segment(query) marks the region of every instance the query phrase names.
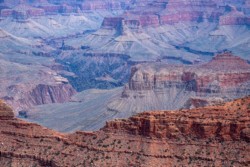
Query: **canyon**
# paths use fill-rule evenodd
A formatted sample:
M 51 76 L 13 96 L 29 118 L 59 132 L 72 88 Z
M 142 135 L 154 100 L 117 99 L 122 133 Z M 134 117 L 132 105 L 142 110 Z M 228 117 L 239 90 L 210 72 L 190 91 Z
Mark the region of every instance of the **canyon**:
M 250 124 L 250 98 L 246 97 L 219 105 L 189 110 L 148 112 L 138 114 L 128 119 L 119 119 L 107 122 L 101 130 L 93 132 L 86 132 L 78 131 L 70 134 L 60 133 L 43 127 L 33 123 L 29 123 L 19 119 L 15 118 L 12 109 L 1 101 L 0 104 L 0 136 L 1 140 L 0 155 L 0 162 L 1 166 L 25 166 L 29 165 L 42 166 L 101 166 L 170 166 L 198 166 L 248 166 L 250 162 L 249 152 L 250 132 L 249 126 Z
M 250 33 L 248 23 L 249 16 L 248 7 L 248 1 L 205 1 L 201 0 L 193 1 L 166 1 L 125 1 L 96 1 L 0 1 L 1 12 L 12 10 L 11 14 L 7 16 L 1 15 L 0 28 L 0 37 L 2 44 L 0 45 L 1 75 L 0 97 L 13 107 L 16 116 L 24 117 L 48 127 L 65 132 L 69 132 L 77 130 L 97 130 L 104 125 L 106 121 L 116 118 L 127 118 L 137 113 L 150 110 L 160 110 L 198 107 L 242 97 L 249 94 L 249 77 L 248 70 L 241 68 L 247 64 L 231 56 L 233 61 L 238 62 L 240 66 L 229 65 L 226 59 L 215 61 L 212 56 L 226 49 L 244 60 L 249 61 L 249 47 Z M 170 72 L 176 72 L 175 78 L 167 78 Z M 211 70 L 222 66 L 228 66 L 229 72 L 226 68 Z M 205 64 L 212 60 L 214 64 Z M 59 120 L 57 124 L 53 119 Z M 59 126 L 61 122 L 65 126 Z M 185 65 L 195 65 L 190 67 Z M 221 70 L 221 74 L 216 72 Z M 98 100 L 99 104 L 94 103 Z
M 207 64 L 217 52 L 227 49 L 233 52 L 232 54 L 249 61 L 249 42 L 250 38 L 248 0 L 234 1 L 223 0 L 219 1 L 207 1 L 199 0 L 195 1 L 183 0 L 174 1 L 170 0 L 156 1 L 151 0 L 145 1 L 92 1 L 15 1 L 7 0 L 0 3 L 1 8 L 0 37 L 2 44 L 0 45 L 1 77 L 0 97 L 13 107 L 16 115 L 21 111 L 35 113 L 36 121 L 45 121 L 49 127 L 53 127 L 46 120 L 54 118 L 53 114 L 59 113 L 66 114 L 62 111 L 57 110 L 62 106 L 72 112 L 78 113 L 82 111 L 81 117 L 85 117 L 86 111 L 80 107 L 92 106 L 91 100 L 84 98 L 90 92 L 109 97 L 102 102 L 103 106 L 96 107 L 99 111 L 89 117 L 106 114 L 106 119 L 93 121 L 97 124 L 87 123 L 89 128 L 98 129 L 110 118 L 128 117 L 138 112 L 149 110 L 174 109 L 197 106 L 196 101 L 202 101 L 202 105 L 242 97 L 249 94 L 248 72 L 241 73 L 243 66 L 248 66 L 236 58 L 232 58 L 232 62 L 237 61 L 241 66 L 229 66 L 226 59 L 216 61 L 212 60 L 211 64 L 188 67 L 184 65 Z M 170 68 L 175 68 L 176 79 L 168 80 L 166 71 L 171 72 Z M 225 69 L 219 70 L 222 74 L 217 73 L 215 68 L 227 65 L 230 70 L 238 72 L 229 72 Z M 48 105 L 56 112 L 49 116 L 45 104 L 64 103 Z M 47 116 L 45 120 L 39 115 L 42 107 L 43 114 Z M 77 106 L 79 112 L 70 108 L 71 104 Z M 72 126 L 60 130 L 73 129 L 78 126 Z M 106 91 L 94 89 L 112 89 Z M 201 73 L 207 73 L 212 76 L 205 75 Z M 165 67 L 160 69 L 156 66 Z M 178 64 L 185 64 L 179 67 Z M 239 72 L 236 68 L 242 69 Z M 10 14 L 4 15 L 5 12 Z
M 154 110 L 165 110 L 188 109 L 213 105 L 239 98 L 244 97 L 250 94 L 250 64 L 245 60 L 231 54 L 231 52 L 225 51 L 214 56 L 210 62 L 193 65 L 175 65 L 162 62 L 141 63 L 132 67 L 129 81 L 124 87 L 116 88 L 109 90 L 104 90 L 92 89 L 81 92 L 72 97 L 70 102 L 62 104 L 52 104 L 36 106 L 29 109 L 27 115 L 29 121 L 34 121 L 44 126 L 64 132 L 72 132 L 78 130 L 97 130 L 103 126 L 106 121 L 118 118 L 127 118 L 137 113 Z M 52 121 L 57 119 L 57 122 Z
M 249 166 L 250 117 L 250 0 L 76 0 L 0 0 L 0 166 L 49 166 L 53 167 L 66 166 L 218 166 Z

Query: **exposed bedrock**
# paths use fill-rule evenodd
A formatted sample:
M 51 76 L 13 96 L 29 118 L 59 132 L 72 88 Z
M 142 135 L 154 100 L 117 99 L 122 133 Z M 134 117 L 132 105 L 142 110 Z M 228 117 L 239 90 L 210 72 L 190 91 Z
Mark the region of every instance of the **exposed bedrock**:
M 244 91 L 242 89 L 240 92 L 241 85 L 250 83 L 250 66 L 247 62 L 243 60 L 238 57 L 234 56 L 230 53 L 226 52 L 216 56 L 208 63 L 200 65 L 186 66 L 171 66 L 162 64 L 154 65 L 147 64 L 143 65 L 136 66 L 132 68 L 130 81 L 129 82 L 129 90 L 147 90 L 162 89 L 173 86 L 177 87 L 185 87 L 187 91 L 194 91 L 198 93 L 222 93 L 233 88 L 237 89 L 238 87 L 240 93 Z M 248 90 L 248 87 L 245 87 L 245 90 Z M 148 69 L 145 67 L 149 67 Z
M 9 87 L 10 91 L 15 92 L 15 95 L 12 97 L 6 96 L 1 99 L 3 99 L 15 109 L 16 111 L 25 110 L 32 106 L 45 104 L 56 103 L 61 103 L 69 101 L 72 95 L 73 95 L 77 92 L 72 88 L 72 86 L 68 84 L 58 84 L 52 85 L 40 84 L 38 85 L 37 85 L 33 88 L 27 91 L 25 91 L 18 86 L 11 86 Z
M 107 123 L 103 130 L 108 131 L 126 132 L 130 134 L 137 135 L 142 135 L 147 137 L 158 138 L 177 138 L 181 139 L 184 136 L 188 137 L 193 137 L 197 139 L 208 138 L 214 139 L 218 139 L 224 141 L 243 140 L 250 143 L 249 136 L 249 96 L 248 98 L 234 101 L 221 106 L 200 108 L 189 110 L 172 111 L 166 112 L 162 111 L 152 112 L 147 112 L 139 114 L 128 119 L 124 119 L 107 122 Z M 246 103 L 243 105 L 241 104 Z
M 0 165 L 5 167 L 34 166 L 41 167 L 45 166 L 52 167 L 77 166 L 146 166 L 154 167 L 175 166 L 237 166 L 235 167 L 249 166 L 250 160 L 249 149 L 250 151 L 250 132 L 249 128 L 250 122 L 250 111 L 249 113 L 250 98 L 246 97 L 223 105 L 190 110 L 151 112 L 141 113 L 128 119 L 116 120 L 108 122 L 104 128 L 95 132 L 77 132 L 69 134 L 64 134 L 48 129 L 36 124 L 27 122 L 14 118 L 11 109 L 0 101 L 0 136 L 1 140 L 0 155 Z
M 122 15 L 116 18 L 112 17 L 108 17 L 104 19 L 103 25 L 107 24 L 112 25 L 108 27 L 117 28 L 117 25 L 125 25 L 132 29 L 137 29 L 141 27 L 148 27 L 146 26 L 155 27 L 167 24 L 173 24 L 187 22 L 202 22 L 206 21 L 211 22 L 220 23 L 220 25 L 250 25 L 250 19 L 246 12 L 238 11 L 238 9 L 245 11 L 241 8 L 243 5 L 244 1 L 240 2 L 223 1 L 219 2 L 211 0 L 207 1 L 201 0 L 192 1 L 188 0 L 170 0 L 160 2 L 156 1 L 150 2 L 144 2 L 144 5 L 137 2 L 135 6 L 132 10 L 128 10 Z M 120 23 L 123 19 L 123 24 Z
M 129 83 L 124 89 L 121 99 L 114 101 L 108 105 L 114 110 L 123 111 L 123 109 L 117 106 L 127 106 L 127 110 L 130 110 L 134 112 L 138 112 L 148 110 L 153 110 L 176 109 L 184 107 L 190 108 L 208 105 L 209 104 L 214 104 L 233 99 L 246 96 L 250 94 L 250 66 L 246 61 L 234 56 L 230 52 L 225 52 L 214 57 L 210 62 L 199 65 L 170 65 L 162 63 L 149 63 L 137 65 L 132 68 Z

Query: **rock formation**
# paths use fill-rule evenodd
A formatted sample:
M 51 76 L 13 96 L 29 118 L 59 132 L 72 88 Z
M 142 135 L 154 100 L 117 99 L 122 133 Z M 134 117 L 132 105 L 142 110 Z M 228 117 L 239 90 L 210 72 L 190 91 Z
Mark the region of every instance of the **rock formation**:
M 14 114 L 11 108 L 5 104 L 1 99 L 0 101 L 0 119 L 2 120 L 6 120 L 13 119 L 14 118 Z
M 186 91 L 194 91 L 198 93 L 222 93 L 228 89 L 233 88 L 239 88 L 240 90 L 240 85 L 249 83 L 250 79 L 250 66 L 247 61 L 243 60 L 238 57 L 234 56 L 229 52 L 225 52 L 217 55 L 208 63 L 200 65 L 186 66 L 170 66 L 159 63 L 158 65 L 153 65 L 147 64 L 138 66 L 133 68 L 131 73 L 131 78 L 129 82 L 129 90 L 149 90 L 162 89 L 175 85 L 179 85 L 186 84 Z M 249 88 L 245 87 L 246 91 Z M 148 65 L 149 67 L 147 71 Z
M 74 166 L 148 166 L 154 167 L 159 166 L 248 166 L 250 162 L 249 149 L 250 151 L 250 131 L 249 127 L 250 123 L 250 98 L 246 97 L 218 106 L 208 107 L 190 110 L 171 111 L 149 112 L 138 114 L 128 119 L 116 120 L 107 123 L 103 129 L 95 132 L 76 132 L 72 134 L 62 134 L 42 127 L 33 123 L 28 123 L 15 118 L 9 107 L 0 102 L 0 137 L 1 141 L 0 154 L 0 166 L 24 166 L 31 165 L 40 167 L 45 166 L 51 167 Z
M 38 105 L 54 103 L 61 103 L 69 101 L 70 99 L 76 92 L 72 87 L 71 85 L 67 84 L 47 85 L 43 84 L 39 84 L 34 87 L 34 88 L 23 93 L 19 93 L 21 92 L 19 91 L 23 89 L 18 86 L 11 86 L 7 89 L 11 89 L 8 91 L 14 92 L 17 94 L 13 96 L 5 96 L 1 98 L 5 100 L 5 101 L 13 107 L 16 111 L 25 110 L 33 106 Z
M 248 12 L 248 1 L 244 0 L 238 2 L 223 0 L 219 1 L 209 0 L 198 0 L 194 1 L 188 0 L 170 0 L 154 1 L 150 0 L 144 1 L 145 0 L 134 1 L 124 0 L 114 1 L 88 0 L 83 2 L 75 1 L 47 1 L 47 0 L 28 2 L 30 1 L 18 1 L 6 0 L 2 2 L 1 17 L 7 17 L 11 16 L 20 18 L 26 15 L 29 17 L 48 15 L 59 13 L 76 13 L 84 11 L 125 11 L 131 15 L 127 18 L 125 14 L 117 17 L 123 17 L 126 21 L 126 25 L 133 25 L 135 21 L 144 27 L 149 26 L 158 26 L 161 24 L 173 24 L 181 22 L 200 22 L 204 20 L 208 20 L 212 22 L 217 22 L 220 18 L 220 22 L 222 25 L 241 24 L 249 24 L 249 17 L 245 16 Z M 234 12 L 227 14 L 228 5 L 237 7 L 244 12 L 239 15 Z M 245 7 L 241 6 L 245 5 Z
M 113 22 L 114 25 L 119 18 L 123 18 L 125 24 L 129 27 L 133 28 L 136 26 L 147 27 L 158 26 L 168 24 L 173 24 L 187 22 L 199 22 L 208 21 L 217 23 L 218 22 L 222 25 L 249 25 L 249 17 L 244 13 L 239 12 L 234 5 L 241 4 L 242 7 L 244 2 L 235 2 L 223 1 L 219 2 L 211 0 L 207 1 L 201 0 L 192 1 L 188 0 L 170 0 L 168 1 L 141 1 L 135 2 L 134 6 L 131 10 L 127 10 L 124 14 L 116 19 L 109 19 L 109 22 Z M 102 6 L 94 5 L 93 9 L 105 9 L 104 1 Z M 226 9 L 231 8 L 227 5 L 231 5 L 232 11 L 228 13 Z M 91 9 L 91 6 L 86 8 Z
M 137 112 L 151 110 L 155 110 L 178 109 L 187 106 L 192 106 L 192 104 L 186 104 L 192 102 L 191 99 L 199 99 L 200 103 L 196 103 L 194 106 L 198 105 L 203 106 L 206 104 L 215 103 L 216 99 L 220 102 L 222 100 L 226 101 L 246 96 L 250 94 L 250 65 L 245 61 L 236 56 L 234 56 L 229 52 L 224 52 L 216 56 L 208 63 L 197 65 L 170 65 L 163 63 L 148 63 L 142 64 L 132 67 L 130 80 L 128 86 L 125 87 L 121 98 L 110 103 L 108 107 L 114 110 L 122 112 L 128 111 Z
M 242 140 L 249 142 L 249 139 L 246 134 L 242 135 L 244 132 L 249 130 L 248 126 L 249 116 L 249 96 L 248 98 L 234 101 L 221 106 L 217 106 L 200 108 L 190 110 L 170 111 L 167 112 L 165 111 L 145 112 L 132 117 L 127 120 L 117 120 L 108 122 L 104 128 L 105 131 L 109 131 L 126 132 L 133 135 L 141 135 L 152 138 L 173 138 L 177 138 L 182 139 L 183 135 L 187 137 L 193 137 L 194 139 L 211 138 L 211 139 L 215 138 L 219 139 L 223 141 Z M 240 112 L 240 116 L 236 115 Z M 226 121 L 228 120 L 234 120 L 232 121 Z
M 225 52 L 213 57 L 211 62 L 193 65 L 171 65 L 164 62 L 157 62 L 140 64 L 132 67 L 129 83 L 122 88 L 103 91 L 104 90 L 86 90 L 73 97 L 74 102 L 67 103 L 63 104 L 47 105 L 40 106 L 32 109 L 28 112 L 28 119 L 39 123 L 47 127 L 56 129 L 65 132 L 70 132 L 74 130 L 96 130 L 100 128 L 108 121 L 117 118 L 127 118 L 133 115 L 144 111 L 163 110 L 187 109 L 214 105 L 237 98 L 250 95 L 250 66 L 245 60 L 233 55 L 229 52 Z M 81 68 L 75 68 L 80 74 L 79 82 L 87 74 L 93 74 L 90 72 L 85 73 L 81 70 L 94 71 L 106 72 L 106 76 L 101 77 L 96 75 L 90 77 L 99 79 L 88 84 L 89 86 L 96 85 L 101 86 L 104 82 L 112 84 L 116 76 L 121 76 L 125 72 L 118 69 L 127 69 L 128 66 L 124 66 L 123 61 L 118 60 L 109 54 L 107 61 L 102 57 L 105 55 L 94 55 L 90 54 L 89 56 L 85 55 L 82 59 L 72 59 L 78 63 L 74 63 L 69 59 L 65 62 L 72 62 L 72 64 L 77 64 Z M 95 64 L 106 62 L 116 62 L 120 64 L 116 73 L 110 73 L 108 68 L 102 65 L 102 69 L 96 68 Z M 93 62 L 91 66 L 84 67 L 84 61 L 78 61 L 90 58 L 87 62 Z M 92 102 L 98 101 L 98 105 Z M 66 115 L 62 119 L 61 115 Z M 57 120 L 56 124 L 53 120 Z M 60 122 L 63 126 L 57 123 Z M 62 123 L 69 122 L 66 124 Z
M 65 102 L 70 100 L 71 96 L 75 94 L 76 92 L 68 82 L 68 80 L 57 73 L 56 71 L 58 67 L 53 65 L 50 67 L 47 63 L 47 67 L 37 64 L 36 65 L 13 62 L 5 61 L 7 60 L 1 56 L 0 61 L 1 66 L 0 68 L 1 74 L 0 95 L 0 99 L 3 99 L 12 106 L 16 113 L 21 110 L 26 110 L 34 105 L 38 105 L 52 103 L 60 103 Z M 24 59 L 22 61 L 28 61 L 32 62 L 34 58 L 26 57 L 22 57 L 22 55 L 17 55 Z

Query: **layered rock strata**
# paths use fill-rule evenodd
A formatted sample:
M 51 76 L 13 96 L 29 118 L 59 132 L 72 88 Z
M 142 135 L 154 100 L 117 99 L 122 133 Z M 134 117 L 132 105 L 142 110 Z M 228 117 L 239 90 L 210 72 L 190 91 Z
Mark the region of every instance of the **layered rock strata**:
M 0 154 L 0 166 L 25 166 L 29 165 L 58 167 L 65 166 L 151 166 L 155 167 L 158 166 L 248 166 L 250 162 L 250 158 L 249 154 L 250 148 L 250 131 L 249 127 L 250 123 L 250 98 L 246 97 L 220 106 L 208 107 L 190 110 L 172 111 L 150 112 L 142 113 L 128 119 L 109 121 L 102 130 L 95 132 L 78 132 L 71 134 L 61 134 L 32 123 L 28 123 L 14 118 L 10 108 L 0 102 L 0 137 L 1 141 Z
M 121 99 L 113 101 L 109 104 L 109 108 L 119 111 L 125 112 L 124 108 L 129 111 L 133 112 L 137 112 L 151 110 L 155 110 L 178 109 L 187 106 L 193 106 L 209 104 L 218 102 L 231 100 L 237 98 L 243 97 L 250 94 L 250 65 L 245 61 L 236 56 L 233 56 L 230 52 L 226 52 L 217 55 L 208 63 L 197 65 L 171 65 L 163 63 L 149 63 L 137 65 L 132 68 L 129 83 L 124 89 Z M 191 99 L 199 99 L 202 100 L 194 105 L 186 103 L 192 102 Z
M 249 24 L 248 1 L 244 0 L 235 2 L 236 1 L 231 1 L 223 0 L 219 1 L 209 0 L 198 0 L 194 1 L 188 0 L 172 0 L 154 1 L 150 0 L 144 1 L 145 0 L 135 1 L 126 0 L 114 1 L 104 1 L 96 0 L 92 1 L 88 0 L 83 2 L 75 1 L 43 1 L 36 1 L 32 2 L 26 1 L 8 1 L 0 2 L 1 17 L 11 17 L 25 19 L 29 17 L 34 17 L 59 13 L 78 13 L 92 11 L 126 11 L 123 15 L 119 16 L 124 18 L 127 25 L 130 27 L 135 24 L 139 24 L 143 27 L 150 26 L 157 26 L 165 24 L 175 24 L 181 22 L 201 22 L 205 20 L 212 22 L 220 22 L 221 25 L 235 25 Z M 244 12 L 239 15 L 240 12 L 233 12 L 228 14 L 228 8 L 236 8 Z
M 10 92 L 14 93 L 15 91 L 15 94 L 11 96 L 5 96 L 1 98 L 4 100 L 13 107 L 16 111 L 25 110 L 33 106 L 38 105 L 54 103 L 61 103 L 69 101 L 70 99 L 76 92 L 72 87 L 71 85 L 67 84 L 62 84 L 50 85 L 41 84 L 37 85 L 32 89 L 22 92 L 19 90 L 25 89 L 19 86 L 11 86 L 8 88 Z
M 131 78 L 129 82 L 129 89 L 137 91 L 144 90 L 154 90 L 167 88 L 172 86 L 178 89 L 182 84 L 185 88 L 185 91 L 193 91 L 199 94 L 222 93 L 226 92 L 232 89 L 239 89 L 238 92 L 249 91 L 247 86 L 250 81 L 250 65 L 244 60 L 232 55 L 230 52 L 226 52 L 217 55 L 209 62 L 205 64 L 200 65 L 186 66 L 179 66 L 165 65 L 160 63 L 156 65 L 145 64 L 145 65 L 134 67 L 132 70 Z M 240 87 L 245 84 L 246 87 Z

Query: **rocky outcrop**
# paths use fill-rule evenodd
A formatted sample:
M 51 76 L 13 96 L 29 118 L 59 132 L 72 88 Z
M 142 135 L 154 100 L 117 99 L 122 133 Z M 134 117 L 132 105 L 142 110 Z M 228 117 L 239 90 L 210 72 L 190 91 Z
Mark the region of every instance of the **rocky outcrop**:
M 234 56 L 229 52 L 225 52 L 216 56 L 208 63 L 202 65 L 184 66 L 169 66 L 161 64 L 154 66 L 149 66 L 149 70 L 143 66 L 134 67 L 132 70 L 131 78 L 129 82 L 129 90 L 147 90 L 162 89 L 176 85 L 186 85 L 186 91 L 193 91 L 199 93 L 217 93 L 225 91 L 231 88 L 237 88 L 241 89 L 240 85 L 245 84 L 249 84 L 250 80 L 250 66 L 247 61 L 243 60 L 238 57 Z M 247 87 L 244 88 L 247 90 Z
M 247 166 L 250 162 L 249 150 L 250 135 L 249 131 L 250 117 L 249 113 L 250 98 L 246 97 L 223 105 L 190 110 L 172 111 L 150 112 L 142 113 L 125 120 L 115 120 L 107 123 L 103 129 L 95 132 L 76 132 L 72 134 L 62 134 L 42 127 L 33 123 L 29 123 L 10 117 L 4 120 L 1 116 L 5 111 L 8 116 L 11 111 L 6 112 L 2 105 L 0 101 L 0 135 L 1 140 L 0 155 L 0 166 L 24 166 L 31 165 L 40 167 L 45 166 L 51 167 L 76 166 L 150 166 L 154 167 L 159 166 L 241 166 Z
M 190 109 L 202 107 L 215 105 L 219 105 L 219 104 L 223 103 L 223 100 L 224 99 L 215 97 L 211 98 L 202 98 L 196 97 L 193 97 L 189 98 L 185 104 L 184 104 L 182 108 L 186 109 Z
M 250 25 L 250 17 L 245 15 L 243 12 L 238 12 L 236 8 L 232 7 L 232 11 L 227 14 L 220 17 L 219 24 L 222 25 Z
M 53 103 L 62 103 L 68 101 L 72 95 L 73 95 L 77 92 L 68 84 L 51 85 L 47 85 L 39 84 L 41 85 L 37 85 L 29 94 L 27 98 L 27 101 L 33 102 L 35 105 Z
M 12 16 L 15 18 L 24 19 L 24 14 L 27 18 L 30 17 L 48 15 L 60 13 L 79 13 L 89 11 L 125 11 L 125 13 L 117 17 L 121 17 L 125 19 L 125 24 L 129 27 L 135 28 L 135 25 L 139 25 L 143 27 L 152 26 L 153 27 L 166 24 L 174 24 L 182 22 L 200 22 L 207 21 L 219 23 L 222 25 L 249 25 L 249 17 L 244 15 L 248 13 L 248 1 L 243 0 L 238 2 L 225 0 L 218 1 L 210 0 L 197 0 L 193 1 L 189 0 L 172 0 L 154 1 L 150 0 L 144 1 L 134 1 L 126 0 L 114 1 L 88 0 L 83 2 L 73 1 L 51 1 L 44 0 L 40 1 L 16 1 L 18 2 L 10 1 L 6 1 L 1 9 L 1 17 L 8 17 Z M 237 8 L 244 13 L 236 12 L 227 13 L 229 7 Z
M 171 24 L 187 21 L 202 21 L 202 19 L 203 13 L 201 12 L 181 12 L 177 14 L 162 14 L 160 20 L 162 25 L 163 24 Z
M 13 113 L 11 108 L 5 104 L 1 99 L 0 101 L 0 120 L 2 120 L 13 119 L 14 117 L 14 113 Z
M 250 120 L 249 117 L 249 103 L 250 98 L 237 100 L 233 102 L 227 103 L 222 106 L 199 108 L 191 110 L 182 110 L 174 112 L 173 111 L 165 112 L 161 111 L 155 112 L 148 112 L 142 113 L 132 117 L 127 120 L 121 120 L 111 121 L 107 123 L 103 130 L 107 131 L 111 131 L 126 132 L 135 135 L 142 135 L 147 137 L 156 138 L 171 138 L 169 139 L 176 138 L 180 139 L 184 136 L 189 137 L 196 139 L 208 138 L 213 139 L 217 139 L 225 141 L 240 140 L 245 140 L 246 142 L 250 142 L 248 139 L 242 136 L 242 133 L 248 133 L 249 128 L 248 124 Z
M 18 95 L 20 90 L 22 90 L 23 89 L 17 86 L 13 86 L 9 87 L 10 91 L 15 92 L 18 94 L 13 97 L 6 96 L 1 99 L 3 99 L 9 104 L 17 111 L 24 110 L 26 110 L 31 107 L 37 105 L 55 103 L 62 103 L 70 100 L 71 96 L 72 96 L 77 92 L 68 84 L 63 84 L 51 85 L 39 84 L 29 91 L 25 92 L 20 95 Z
M 103 25 L 105 23 L 121 25 L 120 21 L 124 19 L 124 24 L 131 29 L 137 29 L 141 27 L 156 27 L 162 25 L 169 24 L 173 24 L 185 22 L 198 22 L 198 23 L 206 21 L 218 23 L 218 22 L 222 25 L 249 25 L 249 18 L 244 14 L 237 11 L 235 7 L 231 6 L 233 12 L 227 13 L 228 8 L 231 8 L 227 5 L 235 5 L 242 4 L 239 6 L 243 6 L 243 2 L 238 3 L 229 1 L 223 1 L 219 2 L 211 0 L 207 1 L 199 0 L 194 1 L 186 0 L 181 0 L 175 1 L 170 0 L 168 1 L 142 1 L 135 2 L 134 6 L 131 10 L 127 10 L 124 14 L 116 18 L 108 19 L 104 19 Z M 89 9 L 104 9 L 109 7 L 105 6 L 105 2 L 99 3 L 95 3 L 92 8 L 90 5 L 92 2 L 89 2 L 90 4 L 85 3 L 85 7 Z
M 222 101 L 226 101 L 246 96 L 250 94 L 250 65 L 245 61 L 236 56 L 233 56 L 230 52 L 226 52 L 217 55 L 208 63 L 197 65 L 171 65 L 163 63 L 147 63 L 134 66 L 131 70 L 131 76 L 128 84 L 124 89 L 121 98 L 110 103 L 108 107 L 116 111 L 125 112 L 124 107 L 128 111 L 137 113 L 142 111 L 155 110 L 170 110 L 184 108 L 189 108 L 193 106 L 203 106 L 207 104 L 216 104 L 215 100 Z M 189 103 L 192 103 L 191 99 L 200 99 L 198 103 L 193 105 Z
M 126 18 L 125 22 L 126 26 L 130 27 L 131 28 L 136 27 L 134 26 L 146 27 L 150 26 L 152 27 L 156 27 L 160 25 L 159 17 L 155 14 L 154 13 L 142 14 L 138 16 L 136 13 L 131 15 L 126 15 L 126 17 L 124 18 Z
M 202 22 L 205 20 L 211 21 L 212 22 L 216 22 L 221 14 L 222 14 L 222 11 L 218 10 L 217 5 L 216 3 L 211 0 L 209 1 L 205 1 L 199 0 L 195 1 L 183 0 L 174 1 L 170 0 L 166 6 L 166 9 L 162 10 L 160 13 L 160 23 L 163 24 L 173 24 L 181 22 Z

